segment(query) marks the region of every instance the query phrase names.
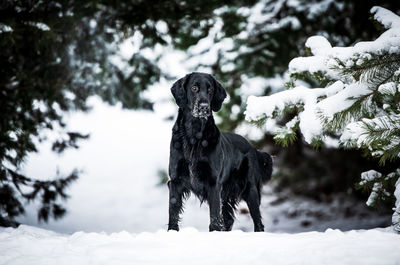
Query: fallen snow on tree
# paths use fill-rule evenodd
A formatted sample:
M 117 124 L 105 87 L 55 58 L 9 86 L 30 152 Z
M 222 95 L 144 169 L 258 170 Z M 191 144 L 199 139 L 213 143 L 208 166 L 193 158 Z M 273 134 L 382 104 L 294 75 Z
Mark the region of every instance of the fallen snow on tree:
M 272 264 L 276 265 L 283 264 L 351 264 L 374 265 L 397 264 L 400 260 L 400 237 L 394 233 L 389 228 L 343 232 L 336 230 L 329 229 L 324 232 L 310 232 L 294 234 L 258 233 L 246 233 L 241 231 L 225 232 L 199 232 L 193 228 L 186 228 L 179 232 L 169 232 L 162 230 L 155 233 L 146 233 L 135 234 L 124 231 L 110 234 L 102 233 L 90 233 L 78 232 L 71 235 L 59 233 L 23 225 L 16 229 L 10 228 L 0 228 L 0 264 L 26 265 L 63 264 L 69 265 L 90 264 L 111 264 L 115 265 L 126 264 L 209 264 Z
M 247 101 L 246 118 L 249 121 L 253 121 L 258 120 L 264 117 L 269 118 L 279 116 L 284 110 L 287 105 L 302 105 L 305 109 L 299 116 L 299 126 L 307 142 L 311 143 L 312 139 L 322 134 L 324 129 L 325 123 L 331 121 L 334 114 L 338 113 L 347 109 L 361 97 L 371 95 L 374 87 L 366 80 L 360 80 L 360 82 L 355 82 L 353 78 L 343 74 L 344 66 L 361 65 L 373 55 L 392 54 L 400 52 L 400 27 L 395 27 L 400 24 L 400 18 L 388 10 L 378 7 L 375 7 L 370 10 L 374 13 L 375 19 L 383 23 L 385 27 L 390 27 L 376 41 L 360 42 L 352 47 L 332 47 L 328 41 L 323 36 L 312 36 L 307 40 L 306 45 L 311 51 L 314 56 L 294 58 L 289 65 L 289 70 L 292 75 L 299 74 L 307 72 L 311 74 L 320 73 L 331 80 L 338 80 L 325 88 L 317 89 L 311 89 L 301 86 L 269 96 L 263 97 L 258 97 L 250 96 Z M 385 86 L 379 89 L 381 92 L 389 87 Z M 338 61 L 344 64 L 340 65 Z M 396 90 L 395 86 L 392 90 Z

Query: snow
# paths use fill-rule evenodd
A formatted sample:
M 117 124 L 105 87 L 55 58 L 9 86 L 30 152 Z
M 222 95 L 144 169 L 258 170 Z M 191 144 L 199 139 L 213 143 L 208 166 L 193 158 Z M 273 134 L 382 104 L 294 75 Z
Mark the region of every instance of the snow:
M 306 141 L 310 143 L 314 137 L 320 135 L 323 129 L 322 121 L 320 120 L 321 112 L 328 116 L 332 116 L 333 108 L 337 109 L 339 108 L 344 109 L 350 105 L 353 101 L 347 100 L 347 97 L 362 94 L 361 89 L 354 89 L 354 86 L 347 89 L 343 89 L 344 85 L 341 81 L 338 81 L 327 88 L 323 89 L 310 89 L 303 86 L 299 86 L 292 89 L 273 94 L 270 96 L 260 97 L 250 96 L 247 101 L 247 107 L 245 113 L 247 121 L 254 121 L 266 117 L 270 118 L 277 114 L 281 114 L 288 105 L 303 105 L 304 111 L 299 114 L 299 125 L 302 133 Z M 321 100 L 322 96 L 326 99 Z M 335 94 L 335 96 L 330 95 Z
M 143 233 L 135 234 L 124 231 L 110 234 L 77 232 L 71 235 L 57 233 L 29 226 L 23 225 L 16 229 L 10 228 L 0 228 L 0 263 L 17 265 L 74 264 L 114 264 L 118 265 L 129 264 L 233 264 L 272 264 L 276 265 L 285 264 L 347 264 L 356 265 L 397 264 L 400 260 L 400 236 L 387 229 L 364 230 L 345 232 L 329 229 L 323 232 L 310 232 L 294 234 L 276 233 L 247 233 L 240 231 L 207 233 L 198 231 L 193 228 L 186 228 L 178 232 L 168 232 L 161 230 L 154 233 Z
M 324 138 L 324 141 L 325 147 L 329 148 L 333 148 L 337 149 L 341 146 L 340 145 L 339 139 L 328 136 Z
M 268 32 L 272 32 L 277 31 L 285 27 L 286 27 L 290 26 L 293 30 L 297 30 L 297 29 L 301 28 L 301 24 L 297 17 L 292 16 L 288 16 L 283 18 L 277 22 L 274 22 L 269 24 L 263 28 L 263 31 Z
M 382 188 L 382 183 L 376 182 L 375 182 L 373 186 L 372 190 L 367 200 L 366 205 L 371 206 L 376 203 L 379 194 L 377 193 L 381 192 Z
M 398 92 L 398 87 L 397 87 L 395 82 L 387 82 L 389 83 L 385 83 L 379 86 L 378 89 L 379 93 L 383 94 L 384 95 L 395 95 L 396 92 Z
M 40 22 L 36 22 L 30 21 L 25 23 L 27 24 L 27 25 L 35 27 L 43 31 L 50 31 L 50 27 L 44 23 Z
M 301 22 L 294 16 L 287 16 L 282 18 L 276 15 L 281 11 L 282 8 L 289 7 L 294 9 L 299 12 L 303 12 L 307 14 L 308 19 L 314 19 L 323 13 L 334 4 L 339 11 L 343 8 L 343 4 L 333 0 L 325 0 L 317 2 L 308 2 L 300 0 L 285 0 L 273 1 L 266 0 L 257 2 L 252 8 L 241 8 L 237 12 L 244 15 L 248 15 L 246 31 L 241 32 L 242 37 L 247 38 L 248 33 L 256 29 L 258 25 L 262 24 L 267 25 L 261 29 L 265 32 L 271 32 L 276 31 L 288 26 L 295 30 L 301 28 Z
M 368 182 L 376 180 L 382 177 L 382 174 L 374 170 L 371 170 L 361 173 L 361 177 L 362 181 L 361 180 L 360 185 L 363 185 L 367 183 Z
M 168 26 L 166 22 L 159 20 L 161 21 L 157 21 L 156 23 L 156 27 L 157 31 L 161 34 L 167 34 L 168 32 Z
M 399 28 L 400 26 L 400 20 L 399 16 L 398 16 L 392 12 L 384 8 L 377 6 L 375 6 L 371 8 L 370 12 L 374 14 L 374 19 L 381 23 L 381 24 L 385 26 L 385 28 Z
M 339 140 L 346 145 L 350 145 L 353 143 L 355 143 L 357 147 L 368 146 L 374 138 L 369 137 L 367 125 L 377 130 L 381 130 L 383 131 L 379 137 L 384 139 L 391 136 L 391 143 L 388 145 L 384 145 L 381 147 L 375 147 L 379 151 L 381 148 L 383 152 L 384 151 L 392 148 L 396 145 L 400 144 L 400 137 L 390 134 L 394 131 L 400 129 L 400 114 L 392 114 L 394 115 L 381 116 L 374 118 L 370 119 L 364 118 L 360 121 L 352 122 L 346 126 L 342 135 Z
M 88 104 L 95 106 L 92 112 L 71 114 L 67 123 L 71 129 L 90 133 L 89 140 L 81 142 L 78 150 L 70 149 L 60 156 L 52 152 L 50 142 L 40 145 L 39 154 L 30 154 L 23 169 L 27 175 L 37 179 L 46 179 L 54 175 L 57 169 L 66 174 L 76 167 L 83 171 L 77 182 L 73 183 L 67 192 L 71 197 L 64 203 L 69 211 L 65 217 L 57 221 L 52 220 L 47 224 L 36 222 L 36 204 L 30 204 L 27 215 L 19 218 L 20 222 L 68 233 L 80 230 L 89 231 L 105 231 L 112 232 L 124 229 L 132 231 L 156 230 L 163 227 L 167 221 L 168 191 L 166 187 L 158 187 L 159 179 L 157 171 L 168 167 L 169 143 L 171 135 L 172 121 L 164 121 L 162 115 L 152 113 L 148 111 L 131 111 L 125 110 L 119 105 L 113 107 L 103 103 L 97 98 L 91 98 Z M 143 222 L 141 218 L 150 219 L 158 215 L 155 222 Z
M 334 4 L 338 7 L 340 7 L 339 10 L 342 9 L 343 5 L 343 3 L 334 3 L 337 1 L 331 0 L 324 0 L 320 2 L 317 3 L 319 4 L 310 4 L 310 9 L 307 15 L 308 18 L 311 19 L 316 17 L 321 14 L 326 12 L 328 8 L 329 8 Z
M 9 26 L 5 24 L 1 23 L 0 24 L 0 34 L 3 33 L 7 32 L 11 32 L 14 30 Z
M 323 113 L 323 115 L 329 119 L 333 119 L 332 118 L 334 114 L 345 110 L 351 106 L 352 106 L 355 101 L 359 98 L 373 93 L 366 83 L 355 83 L 348 85 L 343 86 L 342 81 L 337 81 L 335 86 L 330 86 L 327 88 L 337 92 L 336 94 L 328 96 L 332 93 L 327 93 L 328 97 L 320 101 L 316 107 Z M 344 87 L 344 89 L 340 88 Z
M 213 26 L 210 30 L 208 36 L 202 39 L 195 45 L 190 47 L 187 52 L 188 54 L 187 64 L 188 68 L 193 69 L 200 66 L 205 67 L 200 71 L 207 71 L 207 67 L 208 68 L 217 61 L 220 54 L 223 53 L 225 59 L 232 59 L 237 56 L 237 52 L 231 52 L 234 46 L 234 42 L 232 38 L 221 38 L 221 30 L 223 26 L 223 22 L 221 18 L 217 18 Z M 216 39 L 219 42 L 215 42 Z
M 360 65 L 364 63 L 363 58 L 370 59 L 372 55 L 381 55 L 385 53 L 393 54 L 394 53 L 399 53 L 398 48 L 400 45 L 400 18 L 389 10 L 379 7 L 373 7 L 370 11 L 376 15 L 374 15 L 375 19 L 383 24 L 388 30 L 384 32 L 381 36 L 374 41 L 366 41 L 360 42 L 351 47 L 332 47 L 326 38 L 322 36 L 311 36 L 306 42 L 306 47 L 310 48 L 313 55 L 314 56 L 294 58 L 289 64 L 289 71 L 292 73 L 311 72 L 310 73 L 322 72 L 333 79 L 337 79 L 340 77 L 336 69 L 338 68 L 337 59 L 344 63 L 348 68 L 355 64 Z
M 310 48 L 311 51 L 313 55 L 323 55 L 325 54 L 327 50 L 331 49 L 332 47 L 328 40 L 325 38 L 321 36 L 313 36 L 309 38 L 308 38 L 305 44 L 306 47 Z
M 264 136 L 264 130 L 254 125 L 243 122 L 244 123 L 239 124 L 235 130 L 235 133 L 244 136 L 248 139 L 255 141 L 261 140 Z
M 392 217 L 392 223 L 396 231 L 400 232 L 400 178 L 399 178 L 396 183 L 395 186 L 395 190 L 394 194 L 396 199 L 394 211 L 394 213 Z
M 336 76 L 332 70 L 331 72 L 328 65 L 327 65 L 324 56 L 321 60 L 320 56 L 312 56 L 308 57 L 301 57 L 295 58 L 289 62 L 289 72 L 294 73 L 309 72 L 313 74 L 318 72 L 322 72 L 332 77 Z

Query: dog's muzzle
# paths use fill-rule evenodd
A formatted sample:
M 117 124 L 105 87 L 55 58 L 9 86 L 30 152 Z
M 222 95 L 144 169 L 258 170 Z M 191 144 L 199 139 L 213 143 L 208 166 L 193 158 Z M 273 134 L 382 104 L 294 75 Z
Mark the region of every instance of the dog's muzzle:
M 195 104 L 193 111 L 193 116 L 196 117 L 202 118 L 206 118 L 211 115 L 211 111 L 210 106 L 208 103 L 197 103 L 199 104 Z

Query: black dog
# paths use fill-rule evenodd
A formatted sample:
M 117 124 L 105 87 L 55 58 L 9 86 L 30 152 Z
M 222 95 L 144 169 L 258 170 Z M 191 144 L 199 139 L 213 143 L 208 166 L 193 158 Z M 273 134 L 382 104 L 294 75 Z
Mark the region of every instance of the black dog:
M 183 201 L 192 191 L 202 202 L 207 201 L 210 208 L 210 231 L 231 231 L 234 220 L 234 210 L 241 199 L 245 200 L 249 208 L 254 224 L 254 231 L 264 231 L 259 208 L 260 204 L 260 192 L 262 184 L 270 178 L 272 171 L 272 159 L 267 153 L 258 151 L 248 143 L 246 139 L 236 134 L 218 131 L 211 112 L 219 110 L 226 95 L 224 88 L 211 75 L 202 73 L 191 73 L 180 79 L 173 84 L 171 91 L 179 108 L 177 120 L 174 126 L 170 148 L 169 175 L 169 221 L 168 230 L 178 230 L 179 214 L 183 211 L 182 206 Z

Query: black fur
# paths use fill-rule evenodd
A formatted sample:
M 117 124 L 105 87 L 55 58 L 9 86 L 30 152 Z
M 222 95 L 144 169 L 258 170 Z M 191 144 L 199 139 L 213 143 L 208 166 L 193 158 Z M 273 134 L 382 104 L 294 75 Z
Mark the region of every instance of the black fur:
M 179 216 L 183 209 L 183 201 L 192 191 L 202 202 L 207 201 L 210 207 L 210 231 L 231 231 L 234 220 L 234 212 L 237 205 L 242 198 L 248 205 L 254 224 L 254 231 L 264 231 L 259 208 L 260 204 L 262 183 L 270 179 L 272 171 L 272 159 L 267 153 L 258 151 L 247 142 L 243 137 L 233 133 L 222 132 L 216 127 L 211 111 L 219 111 L 226 94 L 224 88 L 211 75 L 202 73 L 191 73 L 180 79 L 173 84 L 171 91 L 179 107 L 178 117 L 174 126 L 170 148 L 169 174 L 170 178 L 168 184 L 170 193 L 169 200 L 169 220 L 168 229 L 179 230 Z

